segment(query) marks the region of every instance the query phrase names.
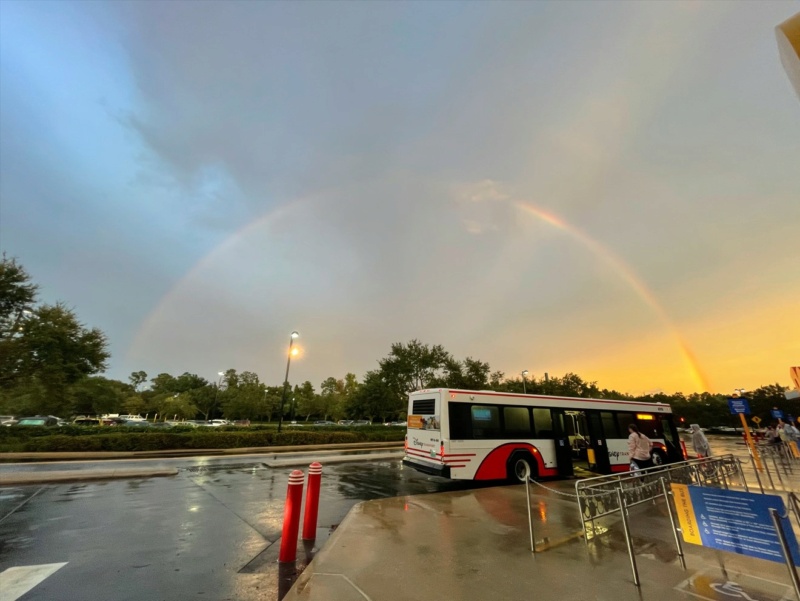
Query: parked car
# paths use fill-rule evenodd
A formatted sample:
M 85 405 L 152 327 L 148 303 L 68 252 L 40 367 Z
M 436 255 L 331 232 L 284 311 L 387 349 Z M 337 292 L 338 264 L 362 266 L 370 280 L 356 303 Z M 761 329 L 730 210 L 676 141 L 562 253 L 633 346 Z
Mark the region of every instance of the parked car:
M 145 428 L 151 426 L 150 422 L 143 420 L 125 420 L 123 425 L 129 427 L 134 427 Z
M 336 425 L 334 422 L 325 420 L 318 420 L 320 421 L 315 421 L 313 425 L 316 426 L 332 426 Z
M 356 426 L 369 426 L 373 424 L 368 420 L 357 420 L 351 425 Z
M 81 416 L 73 420 L 72 424 L 79 426 L 98 426 L 103 425 L 100 419 L 96 418 L 92 418 Z
M 202 425 L 210 427 L 218 427 L 232 425 L 230 421 L 223 419 L 212 419 Z
M 18 420 L 16 426 L 45 426 L 49 427 L 54 426 L 58 426 L 60 419 L 54 416 L 35 416 L 31 417 L 23 417 Z
M 393 421 L 385 424 L 383 425 L 392 427 L 407 426 L 407 422 L 405 421 Z
M 339 420 L 337 423 L 337 425 L 342 426 L 350 426 L 354 424 L 353 420 Z

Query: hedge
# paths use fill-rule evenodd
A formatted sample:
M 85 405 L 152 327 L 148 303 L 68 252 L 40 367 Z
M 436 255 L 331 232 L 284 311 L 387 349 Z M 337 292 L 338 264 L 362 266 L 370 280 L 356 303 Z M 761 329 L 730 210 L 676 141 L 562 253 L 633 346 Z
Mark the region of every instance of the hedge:
M 365 442 L 370 441 L 402 441 L 406 430 L 393 428 L 364 428 L 357 431 L 313 431 L 289 430 L 279 433 L 274 430 L 249 431 L 242 429 L 211 430 L 203 428 L 177 432 L 172 429 L 168 431 L 142 431 L 136 428 L 111 428 L 95 429 L 91 434 L 74 432 L 62 433 L 63 429 L 27 428 L 30 432 L 18 432 L 24 428 L 14 428 L 15 432 L 4 432 L 0 437 L 0 452 L 74 452 L 97 451 L 139 451 L 234 448 Z M 47 430 L 44 434 L 32 430 Z

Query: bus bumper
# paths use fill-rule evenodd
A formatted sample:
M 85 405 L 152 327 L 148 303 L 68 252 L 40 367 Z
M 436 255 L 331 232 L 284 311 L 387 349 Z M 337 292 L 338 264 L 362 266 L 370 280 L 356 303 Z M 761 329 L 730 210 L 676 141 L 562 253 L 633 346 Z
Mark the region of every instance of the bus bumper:
M 402 462 L 404 466 L 409 467 L 418 471 L 428 474 L 445 478 L 450 478 L 450 466 L 439 466 L 415 462 L 404 458 Z

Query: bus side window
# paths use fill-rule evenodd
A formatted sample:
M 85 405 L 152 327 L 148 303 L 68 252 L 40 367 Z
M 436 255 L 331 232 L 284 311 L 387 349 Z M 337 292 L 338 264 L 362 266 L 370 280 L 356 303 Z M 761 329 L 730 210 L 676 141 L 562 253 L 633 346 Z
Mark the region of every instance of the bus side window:
M 553 438 L 553 426 L 551 410 L 548 408 L 534 408 L 533 411 L 534 425 L 536 434 L 536 438 Z
M 503 408 L 504 428 L 504 433 L 511 436 L 530 437 L 531 431 L 530 413 L 527 407 L 513 407 L 507 406 Z
M 499 408 L 496 406 L 486 405 L 472 405 L 471 409 L 473 438 L 478 439 L 489 439 L 501 437 L 500 418 Z
M 617 414 L 618 430 L 622 435 L 621 438 L 627 438 L 629 434 L 628 427 L 632 424 L 636 425 L 637 421 L 634 413 L 621 412 Z
M 448 403 L 450 434 L 450 439 L 457 440 L 469 440 L 473 439 L 472 424 L 470 405 L 463 403 Z
M 620 438 L 620 436 L 616 426 L 616 422 L 614 414 L 609 412 L 601 412 L 601 418 L 605 437 L 608 439 Z

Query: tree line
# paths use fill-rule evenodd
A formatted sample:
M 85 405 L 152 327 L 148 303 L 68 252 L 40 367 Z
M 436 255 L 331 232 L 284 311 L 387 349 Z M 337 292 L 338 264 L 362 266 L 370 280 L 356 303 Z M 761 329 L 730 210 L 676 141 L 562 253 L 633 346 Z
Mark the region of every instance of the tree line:
M 279 418 L 283 386 L 263 383 L 255 372 L 227 369 L 216 382 L 191 373 L 176 375 L 162 373 L 150 378 L 144 371 L 133 372 L 126 383 L 99 375 L 106 367 L 109 357 L 107 336 L 99 329 L 86 327 L 64 303 L 44 304 L 37 303 L 38 288 L 18 261 L 3 256 L 0 265 L 0 413 L 16 415 L 52 414 L 61 416 L 118 413 L 149 415 L 167 419 L 223 418 L 273 422 Z M 458 359 L 439 345 L 428 345 L 416 339 L 406 343 L 393 343 L 387 356 L 379 360 L 377 368 L 367 372 L 360 381 L 354 373 L 325 378 L 316 388 L 310 380 L 288 387 L 282 418 L 301 421 L 350 419 L 391 420 L 406 417 L 408 393 L 417 389 L 439 387 L 506 392 L 669 403 L 682 422 L 721 425 L 736 423 L 727 408 L 728 395 L 707 393 L 632 395 L 600 387 L 571 372 L 559 377 L 507 376 L 501 371 L 493 371 L 488 363 L 471 357 Z M 773 406 L 793 413 L 782 386 L 776 382 L 747 393 L 754 414 L 768 422 Z

